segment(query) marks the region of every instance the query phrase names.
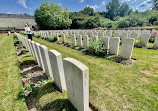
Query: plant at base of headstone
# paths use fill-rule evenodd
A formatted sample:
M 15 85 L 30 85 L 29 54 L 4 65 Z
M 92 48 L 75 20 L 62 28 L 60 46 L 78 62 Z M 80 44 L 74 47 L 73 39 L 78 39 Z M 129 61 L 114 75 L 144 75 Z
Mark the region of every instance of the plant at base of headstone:
M 24 58 L 29 57 L 33 57 L 32 56 L 31 54 L 27 54 L 22 57 Z
M 105 55 L 107 51 L 106 47 L 102 44 L 104 43 L 99 40 L 95 41 L 90 41 L 90 43 L 88 49 L 89 53 L 90 53 L 97 56 L 101 57 L 105 56 Z
M 122 59 L 120 56 L 116 55 L 112 55 L 110 56 L 109 56 L 105 59 L 109 60 L 119 63 L 123 60 Z
M 33 94 L 37 94 L 36 93 L 38 89 L 33 82 L 32 82 L 28 80 L 24 80 L 22 81 L 23 87 L 23 91 L 25 94 L 26 97 L 29 93 Z
M 65 45 L 70 45 L 69 42 L 64 42 Z
M 157 37 L 154 36 L 150 37 L 149 41 L 150 43 L 154 43 L 154 42 L 156 38 Z
M 18 40 L 18 39 L 16 34 L 13 34 L 13 38 L 14 40 Z
M 54 35 L 53 35 L 47 39 L 49 42 L 56 42 L 57 41 L 57 37 Z
M 137 40 L 136 39 L 134 46 L 140 48 L 142 48 L 143 44 L 141 40 L 141 39 Z
M 37 64 L 37 62 L 35 58 L 36 57 L 27 57 L 23 58 L 20 62 L 21 67 L 22 66 L 34 64 Z
M 39 34 L 38 34 L 34 37 L 39 38 L 42 36 Z
M 14 41 L 14 46 L 17 46 L 21 44 L 23 42 L 19 40 L 15 40 L 17 41 Z

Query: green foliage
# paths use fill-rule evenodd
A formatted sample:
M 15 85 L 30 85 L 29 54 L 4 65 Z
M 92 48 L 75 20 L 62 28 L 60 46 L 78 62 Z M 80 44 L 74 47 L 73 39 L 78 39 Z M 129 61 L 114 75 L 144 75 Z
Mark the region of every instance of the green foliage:
M 24 58 L 29 57 L 33 57 L 32 56 L 31 54 L 27 54 L 22 57 Z
M 53 35 L 47 39 L 49 42 L 56 42 L 57 41 L 57 37 L 54 35 Z
M 154 22 L 158 20 L 158 18 L 156 16 L 152 16 L 149 20 L 149 23 L 153 25 Z
M 94 9 L 89 6 L 85 7 L 83 11 L 81 12 L 85 14 L 86 14 L 90 16 L 93 16 L 95 12 L 94 13 Z
M 27 34 L 23 31 L 22 31 L 19 33 L 25 35 Z
M 154 43 L 154 42 L 156 38 L 155 36 L 151 37 L 150 36 L 149 42 Z
M 136 39 L 134 46 L 138 48 L 142 48 L 143 45 L 141 39 L 137 40 Z
M 158 0 L 154 0 L 153 4 L 153 8 L 151 9 L 158 11 Z
M 131 27 L 143 26 L 146 22 L 143 18 L 139 18 L 139 17 L 132 15 L 134 16 L 130 16 L 123 19 L 118 22 L 118 28 L 122 28 Z
M 23 42 L 19 40 L 15 40 L 14 43 L 15 46 L 17 46 L 21 44 Z
M 118 15 L 120 17 L 125 17 L 123 16 L 128 15 L 132 13 L 134 11 L 128 7 L 130 6 L 125 2 L 124 1 L 121 5 L 119 2 L 119 0 L 113 0 L 107 4 L 106 7 L 106 13 L 105 17 L 106 17 L 112 20 L 117 20 Z
M 13 34 L 13 38 L 14 40 L 18 39 L 16 34 Z
M 27 91 L 31 93 L 32 94 L 36 94 L 36 93 L 38 89 L 35 85 L 35 84 L 31 82 L 26 82 L 28 83 L 24 83 L 23 86 L 23 91 Z
M 90 41 L 90 43 L 88 49 L 89 52 L 94 55 L 102 57 L 105 56 L 106 52 L 107 52 L 106 47 L 102 44 L 104 43 L 99 40 L 96 41 Z
M 34 64 L 37 64 L 37 62 L 35 58 L 36 57 L 27 57 L 23 58 L 20 62 L 21 67 L 22 66 Z
M 41 34 L 38 34 L 34 37 L 39 38 L 41 37 Z
M 108 28 L 112 28 L 113 26 L 113 24 L 111 23 L 109 23 L 105 26 Z
M 112 20 L 115 20 L 113 19 L 119 15 L 119 11 L 120 5 L 119 0 L 113 0 L 107 4 L 106 7 L 106 17 Z
M 71 19 L 69 19 L 69 15 L 68 10 L 66 7 L 63 11 L 61 7 L 61 6 L 58 5 L 52 1 L 53 2 L 50 1 L 46 2 L 42 2 L 40 8 L 35 10 L 35 15 L 34 13 L 35 19 L 37 23 L 40 27 L 42 29 L 60 29 L 67 28 L 71 23 Z
M 94 17 L 96 18 L 91 18 L 87 20 L 85 24 L 85 28 L 88 29 L 96 28 L 100 27 L 101 23 L 100 22 L 99 17 Z
M 158 21 L 156 21 L 152 24 L 156 26 L 157 24 L 158 26 Z

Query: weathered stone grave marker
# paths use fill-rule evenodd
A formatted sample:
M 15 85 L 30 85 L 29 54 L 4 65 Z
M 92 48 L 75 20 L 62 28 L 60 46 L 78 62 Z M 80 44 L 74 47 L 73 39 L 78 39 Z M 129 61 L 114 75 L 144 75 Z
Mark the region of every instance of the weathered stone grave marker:
M 71 102 L 78 111 L 88 111 L 89 109 L 89 71 L 88 67 L 83 64 L 80 62 L 74 59 L 70 58 L 64 58 L 63 62 L 64 66 L 64 69 L 66 81 L 67 91 L 68 97 Z

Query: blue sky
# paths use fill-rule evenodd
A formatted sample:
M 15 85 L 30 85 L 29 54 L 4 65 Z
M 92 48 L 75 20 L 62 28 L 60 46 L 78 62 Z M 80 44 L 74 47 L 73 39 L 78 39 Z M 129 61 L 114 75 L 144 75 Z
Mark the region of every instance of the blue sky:
M 0 13 L 8 13 L 13 14 L 26 13 L 32 15 L 33 15 L 36 8 L 39 8 L 41 2 L 44 2 L 48 0 L 0 0 Z M 95 11 L 105 11 L 106 9 L 106 7 L 105 7 L 108 2 L 112 0 L 53 0 L 56 3 L 62 6 L 62 7 L 66 7 L 68 8 L 70 12 L 79 11 L 83 9 L 84 7 L 89 6 L 95 9 Z M 131 8 L 140 10 L 141 11 L 148 10 L 146 9 L 151 9 L 152 3 L 155 0 L 120 0 L 118 1 L 122 2 L 126 1 L 129 5 Z

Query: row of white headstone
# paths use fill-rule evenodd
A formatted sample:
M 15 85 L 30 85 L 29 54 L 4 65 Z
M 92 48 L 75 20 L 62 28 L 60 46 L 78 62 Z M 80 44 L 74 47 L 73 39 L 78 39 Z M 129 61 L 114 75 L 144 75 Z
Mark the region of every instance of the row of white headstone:
M 109 54 L 112 55 L 118 55 L 120 42 L 120 38 L 118 37 L 102 37 L 100 38 L 104 45 L 106 46 L 107 50 L 109 50 Z M 122 39 L 121 55 L 120 53 L 121 58 L 127 59 L 131 59 L 133 49 L 135 41 L 135 39 L 131 38 L 126 38 Z M 83 47 L 86 49 L 88 48 L 89 44 L 89 36 L 87 35 L 86 34 L 83 38 L 80 34 L 76 36 L 77 35 L 73 34 L 69 36 L 71 36 L 72 44 L 72 46 L 76 46 Z M 98 40 L 98 36 L 91 36 L 91 39 L 94 41 Z M 63 32 L 62 37 L 62 42 L 66 42 L 65 34 Z M 75 41 L 77 40 L 77 42 Z M 82 43 L 83 41 L 83 45 Z M 77 36 L 77 39 L 76 38 Z
M 15 33 L 17 36 L 19 40 L 21 40 L 26 47 L 26 49 L 28 49 L 30 54 L 32 54 L 36 59 L 38 63 L 38 64 L 48 76 L 49 77 L 54 81 L 56 85 L 59 89 L 61 91 L 67 90 L 68 97 L 70 101 L 74 106 L 77 110 L 82 111 L 88 111 L 89 107 L 89 68 L 80 62 L 74 59 L 70 58 L 66 58 L 62 59 L 62 56 L 58 51 L 54 50 L 47 50 L 49 49 L 45 46 L 30 40 L 24 37 L 17 33 Z
M 44 37 L 50 37 L 52 35 L 56 35 L 58 38 L 58 33 L 61 33 L 63 35 L 64 33 L 65 37 L 67 37 L 70 33 L 70 36 L 74 34 L 77 35 L 82 35 L 82 36 L 87 35 L 89 34 L 91 39 L 92 38 L 95 36 L 99 37 L 97 36 L 101 37 L 100 38 L 105 36 L 106 35 L 108 37 L 112 37 L 112 33 L 114 37 L 120 37 L 120 39 L 131 38 L 135 38 L 133 39 L 138 40 L 140 37 L 142 44 L 143 45 L 141 46 L 146 47 L 148 43 L 151 36 L 151 33 L 156 32 L 157 34 L 157 31 L 155 30 L 149 31 L 151 30 L 59 30 L 55 31 L 39 31 L 38 33 L 42 35 Z M 158 40 L 156 35 L 156 39 L 154 43 L 154 48 L 158 49 L 157 48 L 157 44 Z M 64 41 L 63 39 L 63 41 L 64 43 L 66 39 L 65 40 L 63 36 Z M 38 32 L 34 32 L 35 34 Z

